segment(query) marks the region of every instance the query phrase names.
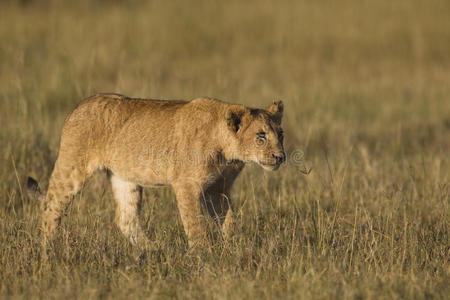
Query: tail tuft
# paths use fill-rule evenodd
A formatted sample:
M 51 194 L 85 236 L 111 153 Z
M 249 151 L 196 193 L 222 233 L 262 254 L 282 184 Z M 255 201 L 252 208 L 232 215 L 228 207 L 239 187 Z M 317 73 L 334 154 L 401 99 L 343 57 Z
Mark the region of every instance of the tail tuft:
M 40 201 L 43 199 L 44 195 L 41 190 L 39 186 L 37 181 L 33 178 L 32 177 L 28 177 L 27 184 L 27 190 L 28 196 L 32 199 L 36 199 Z

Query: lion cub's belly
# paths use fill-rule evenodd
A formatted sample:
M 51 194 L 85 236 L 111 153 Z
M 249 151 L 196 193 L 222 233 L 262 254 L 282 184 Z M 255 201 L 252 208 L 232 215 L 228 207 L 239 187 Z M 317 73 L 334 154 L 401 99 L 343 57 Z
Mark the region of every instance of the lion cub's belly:
M 168 170 L 167 166 L 161 166 L 161 165 L 151 161 L 141 161 L 137 159 L 133 160 L 133 159 L 129 157 L 122 160 L 116 160 L 112 163 L 105 166 L 112 171 L 116 175 L 124 180 L 136 183 L 142 186 L 151 187 L 158 187 L 165 186 L 170 184 L 168 177 Z

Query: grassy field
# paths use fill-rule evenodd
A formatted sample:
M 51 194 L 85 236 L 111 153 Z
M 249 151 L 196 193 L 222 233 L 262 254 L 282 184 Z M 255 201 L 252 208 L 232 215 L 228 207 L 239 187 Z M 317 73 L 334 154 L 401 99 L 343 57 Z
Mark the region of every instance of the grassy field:
M 0 298 L 194 298 L 387 299 L 447 299 L 450 294 L 449 200 L 450 190 L 450 2 L 445 0 L 353 1 L 161 1 L 143 2 L 99 1 L 94 3 L 83 1 L 0 1 Z M 99 172 L 69 206 L 49 261 L 41 261 L 39 205 L 27 197 L 24 188 L 28 174 L 37 178 L 45 189 L 57 154 L 59 137 L 64 118 L 83 98 L 98 92 L 115 92 L 137 97 L 172 98 L 212 97 L 262 108 L 276 98 L 284 99 L 286 143 L 290 161 L 277 172 L 269 173 L 249 164 L 234 186 L 233 192 L 238 231 L 230 242 L 221 241 L 200 253 L 189 253 L 173 193 L 169 188 L 145 190 L 142 220 L 147 235 L 162 246 L 137 260 L 130 246 L 114 224 L 114 201 L 105 174 Z M 302 173 L 305 166 L 314 168 L 309 175 Z

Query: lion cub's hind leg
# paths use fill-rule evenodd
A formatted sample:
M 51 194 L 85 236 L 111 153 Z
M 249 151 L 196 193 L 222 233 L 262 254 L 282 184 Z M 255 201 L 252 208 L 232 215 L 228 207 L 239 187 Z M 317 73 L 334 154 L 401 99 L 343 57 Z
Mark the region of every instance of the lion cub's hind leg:
M 111 177 L 111 182 L 113 191 L 116 201 L 116 215 L 115 220 L 122 233 L 129 239 L 132 244 L 137 246 L 143 250 L 149 248 L 149 242 L 139 223 L 139 217 L 142 198 L 142 187 L 134 183 L 124 180 L 113 174 Z
M 60 157 L 56 162 L 54 169 L 50 178 L 49 187 L 46 195 L 41 204 L 43 235 L 43 244 L 45 245 L 47 241 L 52 240 L 56 229 L 59 225 L 62 213 L 64 209 L 75 195 L 79 192 L 89 175 L 83 167 L 79 165 L 72 165 Z

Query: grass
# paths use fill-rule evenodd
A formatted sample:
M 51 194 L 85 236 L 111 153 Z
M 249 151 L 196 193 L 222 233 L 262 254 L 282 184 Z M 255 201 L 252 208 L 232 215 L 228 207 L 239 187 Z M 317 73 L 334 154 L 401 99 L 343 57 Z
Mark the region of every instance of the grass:
M 86 0 L 75 3 L 67 1 L 7 1 L 0 4 L 0 219 L 0 298 L 303 298 L 324 299 L 397 298 L 446 298 L 450 293 L 449 275 L 450 76 L 450 4 L 446 1 L 278 1 L 182 2 L 100 1 L 93 3 Z M 228 243 L 221 241 L 201 253 L 189 254 L 173 193 L 169 188 L 146 190 L 141 221 L 149 237 L 162 245 L 142 259 L 135 259 L 131 247 L 113 223 L 114 207 L 111 191 L 104 174 L 96 175 L 67 209 L 60 231 L 48 261 L 41 261 L 39 205 L 24 195 L 24 183 L 28 175 L 34 175 L 46 187 L 57 153 L 60 132 L 64 118 L 84 97 L 101 91 L 117 92 L 136 97 L 189 98 L 205 95 L 254 106 L 266 106 L 275 98 L 283 99 L 286 107 L 284 123 L 290 162 L 277 172 L 268 173 L 253 165 L 247 167 L 233 188 L 233 206 L 238 218 L 236 235 Z M 304 163 L 314 168 L 309 175 L 302 173 Z

